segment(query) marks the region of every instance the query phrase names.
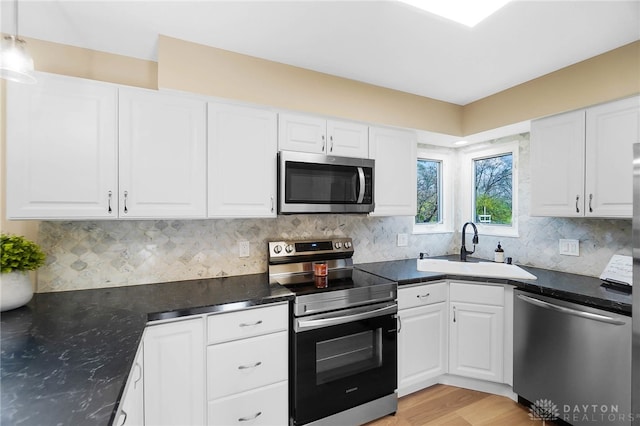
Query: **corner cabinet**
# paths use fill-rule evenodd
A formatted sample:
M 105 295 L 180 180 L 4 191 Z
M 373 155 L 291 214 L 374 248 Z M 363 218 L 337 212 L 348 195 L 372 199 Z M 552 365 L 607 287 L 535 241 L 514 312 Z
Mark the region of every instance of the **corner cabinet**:
M 448 358 L 448 311 L 447 307 L 448 291 L 448 282 L 440 282 L 407 287 L 399 287 L 398 295 L 398 396 L 403 396 L 437 383 L 437 378 L 447 372 Z
M 580 217 L 614 217 L 630 218 L 632 214 L 632 144 L 640 141 L 640 98 L 634 97 L 536 120 L 531 123 L 531 149 L 532 191 L 531 214 L 535 216 Z
M 118 214 L 117 198 L 118 194 L 118 129 L 117 102 L 118 90 L 116 86 L 92 81 L 52 75 L 39 75 L 38 84 L 30 85 L 7 82 L 6 117 L 7 158 L 6 165 L 7 216 L 11 219 L 104 218 L 116 218 Z
M 205 424 L 205 393 L 204 318 L 198 317 L 147 326 L 145 331 L 143 352 L 144 356 L 144 420 L 146 425 L 159 425 L 192 426 Z
M 215 103 L 208 103 L 208 217 L 276 217 L 277 115 L 271 111 L 255 108 Z
M 374 195 L 375 209 L 370 215 L 377 216 L 415 216 L 417 208 L 417 137 L 414 132 L 388 128 L 370 127 L 369 148 L 370 158 L 375 159 L 375 182 Z
M 143 344 L 141 344 L 138 349 L 133 366 L 129 375 L 116 420 L 115 426 L 144 426 L 144 374 L 143 351 Z
M 183 96 L 142 89 L 119 89 L 119 193 L 120 217 L 129 218 L 206 218 L 206 105 L 204 101 L 191 99 Z
M 360 123 L 336 120 L 329 120 L 319 117 L 284 113 L 279 115 L 279 131 L 278 150 L 284 150 L 306 152 L 348 157 L 367 158 L 369 153 L 368 138 L 368 126 Z

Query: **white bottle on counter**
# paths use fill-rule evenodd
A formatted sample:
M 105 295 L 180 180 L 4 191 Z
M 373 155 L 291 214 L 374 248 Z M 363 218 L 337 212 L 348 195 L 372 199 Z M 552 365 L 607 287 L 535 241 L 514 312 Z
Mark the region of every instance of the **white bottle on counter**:
M 499 241 L 497 247 L 495 250 L 494 258 L 494 262 L 500 263 L 504 263 L 504 251 L 501 246 L 500 242 Z

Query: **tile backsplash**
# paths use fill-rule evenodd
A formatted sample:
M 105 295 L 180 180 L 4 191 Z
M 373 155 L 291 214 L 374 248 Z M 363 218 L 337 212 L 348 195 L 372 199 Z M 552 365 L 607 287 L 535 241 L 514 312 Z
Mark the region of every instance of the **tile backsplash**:
M 458 253 L 460 245 L 460 227 L 453 233 L 412 235 L 413 217 L 371 217 L 363 215 L 288 215 L 270 219 L 241 219 L 62 222 L 41 222 L 38 240 L 48 255 L 47 264 L 38 271 L 37 292 L 44 292 L 131 285 L 267 272 L 267 241 L 281 239 L 300 239 L 336 236 L 353 237 L 355 249 L 354 262 L 361 263 L 417 257 L 420 251 L 433 256 Z M 530 200 L 529 133 L 489 142 L 496 143 L 519 140 L 519 238 L 481 236 L 475 256 L 491 260 L 498 241 L 502 242 L 506 256 L 512 257 L 515 263 L 597 277 L 613 254 L 631 255 L 631 220 L 579 219 L 530 217 L 528 213 Z M 580 257 L 558 255 L 558 242 L 560 238 L 580 239 Z M 250 241 L 250 257 L 239 258 L 238 241 Z M 410 234 L 407 247 L 397 247 L 397 233 Z

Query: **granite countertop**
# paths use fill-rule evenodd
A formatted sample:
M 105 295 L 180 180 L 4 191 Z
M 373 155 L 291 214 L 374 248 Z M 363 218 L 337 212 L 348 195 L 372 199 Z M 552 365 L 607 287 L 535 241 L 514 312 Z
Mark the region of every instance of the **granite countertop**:
M 1 379 L 0 402 L 1 406 L 0 423 L 10 425 L 109 425 L 113 422 L 122 393 L 145 327 L 149 321 L 172 318 L 180 316 L 241 309 L 248 306 L 292 300 L 293 294 L 280 285 L 269 285 L 266 273 L 241 276 L 111 288 L 35 294 L 33 299 L 26 306 L 2 313 L 0 320 L 0 375 Z
M 355 266 L 360 269 L 398 282 L 399 286 L 445 279 L 454 279 L 467 281 L 500 283 L 512 285 L 520 289 L 541 295 L 547 295 L 560 299 L 630 316 L 632 309 L 632 295 L 613 290 L 601 286 L 602 281 L 598 278 L 517 265 L 536 276 L 537 280 L 496 279 L 434 273 L 418 271 L 416 259 L 404 259 L 406 260 L 389 261 L 361 264 Z M 441 256 L 441 258 L 452 260 L 457 260 L 458 256 Z M 470 257 L 468 261 L 478 261 L 485 260 Z

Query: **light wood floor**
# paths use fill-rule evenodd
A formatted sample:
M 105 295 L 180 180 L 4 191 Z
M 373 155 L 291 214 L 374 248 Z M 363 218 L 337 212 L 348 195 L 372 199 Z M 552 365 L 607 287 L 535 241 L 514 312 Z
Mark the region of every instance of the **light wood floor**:
M 481 392 L 444 385 L 436 385 L 426 389 L 406 396 L 399 399 L 398 411 L 395 416 L 387 416 L 367 424 L 366 426 L 507 426 L 543 426 L 543 421 L 534 421 L 529 416 L 529 409 L 515 402 L 508 398 Z M 545 426 L 552 426 L 552 422 L 547 421 Z

